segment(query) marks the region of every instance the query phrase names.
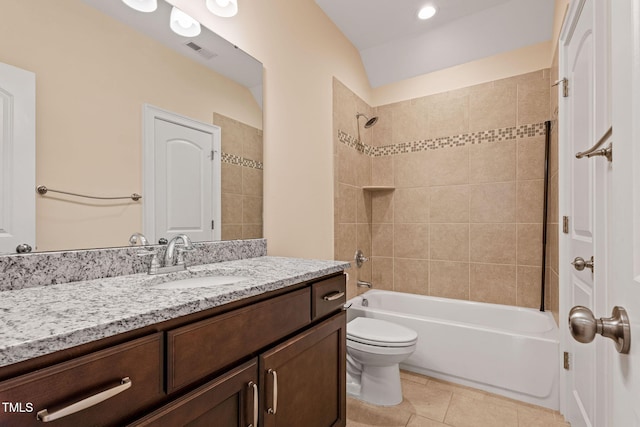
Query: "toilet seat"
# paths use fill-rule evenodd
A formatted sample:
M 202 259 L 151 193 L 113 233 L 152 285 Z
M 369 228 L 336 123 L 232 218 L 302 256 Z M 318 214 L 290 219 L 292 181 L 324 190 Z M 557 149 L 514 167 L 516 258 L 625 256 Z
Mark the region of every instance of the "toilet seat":
M 380 347 L 409 347 L 416 344 L 417 339 L 417 332 L 404 326 L 377 319 L 358 317 L 347 323 L 347 340 L 369 345 Z

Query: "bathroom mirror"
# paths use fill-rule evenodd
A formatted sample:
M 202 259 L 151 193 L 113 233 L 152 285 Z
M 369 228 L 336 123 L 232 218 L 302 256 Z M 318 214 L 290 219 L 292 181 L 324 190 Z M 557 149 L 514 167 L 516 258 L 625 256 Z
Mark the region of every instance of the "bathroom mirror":
M 0 27 L 0 62 L 33 72 L 36 80 L 36 185 L 80 194 L 102 196 L 125 196 L 143 191 L 143 106 L 147 104 L 197 121 L 220 126 L 222 130 L 222 225 L 222 239 L 262 238 L 262 64 L 204 27 L 200 35 L 190 38 L 177 35 L 169 29 L 170 4 L 160 0 L 156 11 L 149 13 L 135 11 L 119 0 L 0 0 L 0 12 L 5 19 Z M 142 203 L 131 200 L 93 200 L 51 192 L 36 196 L 36 251 L 42 251 L 127 246 L 130 234 L 143 230 Z

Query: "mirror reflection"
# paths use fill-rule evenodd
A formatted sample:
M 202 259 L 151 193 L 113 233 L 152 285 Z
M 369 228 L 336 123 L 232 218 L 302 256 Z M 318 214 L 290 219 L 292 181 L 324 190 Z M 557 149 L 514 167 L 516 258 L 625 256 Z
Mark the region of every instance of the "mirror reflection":
M 54 189 L 95 196 L 125 196 L 134 193 L 142 194 L 142 201 L 85 199 L 58 193 L 36 194 L 35 187 L 24 198 L 35 197 L 35 251 L 126 246 L 132 233 L 144 231 L 143 211 L 144 189 L 143 108 L 147 105 L 202 123 L 219 126 L 221 130 L 221 180 L 220 191 L 222 223 L 218 225 L 222 239 L 262 238 L 262 64 L 205 28 L 197 37 L 182 37 L 169 29 L 170 5 L 159 0 L 157 10 L 151 13 L 138 12 L 126 6 L 122 0 L 60 0 L 53 2 L 34 0 L 0 0 L 1 15 L 8 17 L 0 28 L 0 62 L 35 74 L 36 89 L 35 183 Z M 2 247 L 1 252 L 16 252 Z

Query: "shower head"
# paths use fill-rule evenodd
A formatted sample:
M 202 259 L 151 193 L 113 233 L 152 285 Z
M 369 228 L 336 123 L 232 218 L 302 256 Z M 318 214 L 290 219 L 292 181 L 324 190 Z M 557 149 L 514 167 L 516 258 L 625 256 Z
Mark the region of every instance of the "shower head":
M 374 117 L 370 118 L 365 115 L 361 113 L 357 113 L 356 117 L 358 121 L 360 116 L 364 117 L 368 121 L 364 124 L 364 128 L 369 128 L 373 126 L 377 122 L 378 118 L 377 116 L 372 116 Z

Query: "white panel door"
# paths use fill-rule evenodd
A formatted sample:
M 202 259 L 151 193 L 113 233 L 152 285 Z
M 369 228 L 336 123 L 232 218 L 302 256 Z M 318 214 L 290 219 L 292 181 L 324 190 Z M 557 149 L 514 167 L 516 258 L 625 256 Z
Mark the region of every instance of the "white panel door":
M 213 137 L 211 134 L 159 119 L 155 120 L 156 154 L 155 160 L 156 180 L 156 235 L 170 239 L 178 234 L 186 234 L 194 241 L 213 240 L 213 206 L 211 197 L 213 193 L 212 178 Z
M 629 354 L 625 355 L 614 352 L 610 341 L 606 339 L 611 361 L 612 391 L 609 395 L 611 407 L 611 422 L 607 425 L 615 427 L 640 427 L 640 118 L 640 0 L 611 0 L 612 66 L 612 82 L 613 161 L 610 167 L 612 196 L 609 208 L 611 233 L 609 237 L 609 293 L 610 306 L 604 315 L 609 316 L 613 306 L 621 306 L 626 309 L 631 325 L 631 346 Z
M 161 238 L 170 239 L 178 234 L 186 234 L 194 241 L 207 241 L 220 239 L 221 195 L 220 128 L 184 117 L 147 105 L 144 112 L 145 117 L 144 180 L 143 208 L 144 212 L 144 233 L 151 241 L 156 242 Z
M 25 243 L 35 249 L 35 74 L 0 62 L 0 253 L 15 253 L 17 245 Z
M 597 17 L 606 12 L 605 1 L 581 0 L 572 3 L 563 31 L 561 45 L 562 58 L 561 73 L 568 79 L 569 96 L 560 99 L 562 134 L 561 151 L 562 167 L 564 171 L 562 215 L 568 216 L 568 233 L 561 235 L 560 277 L 561 283 L 561 294 L 560 325 L 563 331 L 563 350 L 570 354 L 570 370 L 564 371 L 563 386 L 563 404 L 565 416 L 573 426 L 600 426 L 607 417 L 607 407 L 605 403 L 606 383 L 606 344 L 599 339 L 588 345 L 576 342 L 570 335 L 566 323 L 568 312 L 573 306 L 583 306 L 598 314 L 606 305 L 606 274 L 602 266 L 606 257 L 604 245 L 606 238 L 606 217 L 604 208 L 606 199 L 605 168 L 588 158 L 576 159 L 575 153 L 587 151 L 601 136 L 601 130 L 606 124 L 607 113 L 601 110 L 608 108 L 606 80 L 608 76 L 601 66 L 603 60 L 607 65 L 606 46 L 599 38 L 607 34 Z M 590 262 L 592 256 L 597 267 L 593 270 L 586 268 L 580 271 L 569 264 L 578 257 Z

